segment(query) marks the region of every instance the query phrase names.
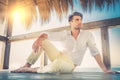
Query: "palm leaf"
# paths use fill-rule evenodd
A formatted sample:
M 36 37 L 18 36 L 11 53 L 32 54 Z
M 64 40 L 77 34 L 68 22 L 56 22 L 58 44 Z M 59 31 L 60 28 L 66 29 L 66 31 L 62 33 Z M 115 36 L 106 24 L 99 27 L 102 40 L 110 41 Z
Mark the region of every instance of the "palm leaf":
M 39 10 L 41 21 L 41 23 L 49 22 L 51 14 L 51 11 L 55 10 L 58 16 L 60 21 L 61 21 L 62 16 L 63 14 L 67 15 L 68 13 L 68 11 L 70 8 L 73 9 L 74 0 L 0 0 L 0 19 L 4 20 L 5 16 L 7 16 L 6 13 L 11 12 L 15 9 L 12 8 L 16 8 L 16 7 L 21 9 L 25 11 L 23 12 L 29 14 L 23 18 L 25 19 L 21 21 L 26 25 L 27 30 L 32 22 L 33 18 L 37 18 L 36 10 L 35 6 L 36 7 L 37 4 Z M 101 10 L 102 10 L 106 5 L 109 11 L 110 6 L 114 7 L 116 3 L 120 1 L 120 0 L 80 0 L 80 3 L 82 7 L 83 11 L 87 11 L 91 12 L 94 6 L 96 7 L 94 8 Z

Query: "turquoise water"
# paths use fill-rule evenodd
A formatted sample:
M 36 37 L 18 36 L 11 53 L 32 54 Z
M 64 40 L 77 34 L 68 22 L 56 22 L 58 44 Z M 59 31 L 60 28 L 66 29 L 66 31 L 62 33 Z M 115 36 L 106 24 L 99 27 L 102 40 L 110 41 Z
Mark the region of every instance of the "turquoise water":
M 112 68 L 112 70 L 119 71 L 120 71 L 120 67 L 116 68 Z

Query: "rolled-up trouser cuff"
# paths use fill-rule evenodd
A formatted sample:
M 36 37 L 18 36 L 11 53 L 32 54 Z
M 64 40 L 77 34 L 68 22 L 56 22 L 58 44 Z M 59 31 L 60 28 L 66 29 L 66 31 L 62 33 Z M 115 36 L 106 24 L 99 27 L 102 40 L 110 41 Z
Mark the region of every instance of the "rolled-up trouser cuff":
M 39 57 L 40 55 L 43 51 L 44 50 L 41 50 L 37 53 L 36 54 L 33 50 L 27 59 L 27 63 L 32 64 L 34 64 Z

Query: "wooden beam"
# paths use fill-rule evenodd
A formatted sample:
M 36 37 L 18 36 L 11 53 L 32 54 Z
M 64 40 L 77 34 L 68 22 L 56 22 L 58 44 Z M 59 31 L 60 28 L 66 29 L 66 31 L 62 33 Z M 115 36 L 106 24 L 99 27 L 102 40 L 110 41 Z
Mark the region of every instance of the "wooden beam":
M 4 69 L 3 68 L 4 56 L 4 52 L 5 46 L 4 42 L 0 42 L 0 44 L 2 47 L 0 53 L 1 53 L 0 56 L 0 70 Z
M 120 17 L 116 18 L 108 19 L 97 21 L 86 23 L 85 23 L 83 28 L 86 29 L 91 29 L 100 28 L 108 26 L 113 26 L 120 25 Z
M 102 28 L 101 29 L 101 35 L 102 43 L 102 47 L 103 61 L 104 63 L 107 68 L 107 69 L 111 69 L 111 64 L 110 55 L 109 42 L 108 28 L 109 27 L 104 27 Z
M 96 29 L 108 26 L 111 26 L 120 25 L 120 18 L 112 18 L 114 19 L 109 19 L 105 20 L 97 21 L 86 23 L 83 24 L 83 29 Z M 71 28 L 69 26 L 65 26 L 63 27 L 55 28 L 49 29 L 51 28 L 47 29 L 41 30 L 40 31 L 31 33 L 20 35 L 9 37 L 10 41 L 16 41 L 28 39 L 35 38 L 39 36 L 41 32 L 46 32 L 55 31 L 68 30 Z
M 113 28 L 120 28 L 120 25 L 116 25 L 114 26 L 107 26 L 110 28 L 108 29 Z
M 4 41 L 4 42 L 8 40 L 8 38 L 0 35 L 0 41 Z
M 9 63 L 10 51 L 11 44 L 10 40 L 7 40 L 5 43 L 5 49 L 4 58 L 3 69 L 8 69 L 9 67 Z M 12 25 L 11 20 L 8 19 L 7 34 L 7 37 L 11 37 L 12 33 Z
M 42 68 L 48 64 L 48 60 L 47 56 L 45 52 L 43 52 L 40 56 L 40 67 Z
M 11 10 L 12 12 L 12 7 L 15 5 L 12 5 L 12 1 L 9 1 L 8 8 L 7 12 L 8 11 L 6 14 L 7 14 L 7 22 L 8 20 L 7 27 L 7 31 L 6 35 L 7 37 L 11 37 L 12 33 L 13 17 L 12 15 L 11 17 L 12 13 Z M 8 69 L 9 67 L 9 63 L 10 51 L 11 43 L 8 39 L 5 43 L 5 49 L 4 58 L 3 69 Z
M 0 56 L 1 54 L 0 63 L 0 70 L 3 69 L 4 59 L 4 55 L 5 47 L 4 43 L 1 43 L 2 47 L 1 52 Z M 0 35 L 0 41 L 2 41 L 6 43 L 7 40 L 8 42 L 8 38 Z
M 25 34 L 15 36 L 9 37 L 9 40 L 12 41 L 16 41 L 30 39 L 35 38 L 39 36 L 41 34 L 39 33 L 45 32 L 58 31 L 69 29 L 69 27 L 62 27 L 58 28 L 46 29 L 36 32 Z

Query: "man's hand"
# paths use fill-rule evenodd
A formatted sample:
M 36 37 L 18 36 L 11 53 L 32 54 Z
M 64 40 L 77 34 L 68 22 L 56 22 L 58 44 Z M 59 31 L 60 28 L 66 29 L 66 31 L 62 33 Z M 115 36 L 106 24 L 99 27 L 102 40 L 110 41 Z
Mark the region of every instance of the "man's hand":
M 39 51 L 37 50 L 40 50 L 42 46 L 42 42 L 43 40 L 48 38 L 48 35 L 44 33 L 40 35 L 37 40 L 33 43 L 32 48 L 35 53 Z
M 102 61 L 100 54 L 98 54 L 94 56 L 95 59 L 101 68 L 105 73 L 111 74 L 115 74 L 116 72 L 106 68 L 106 67 Z

